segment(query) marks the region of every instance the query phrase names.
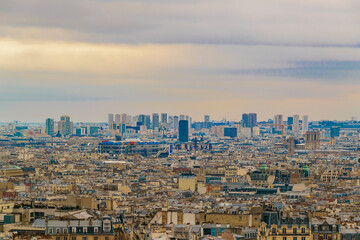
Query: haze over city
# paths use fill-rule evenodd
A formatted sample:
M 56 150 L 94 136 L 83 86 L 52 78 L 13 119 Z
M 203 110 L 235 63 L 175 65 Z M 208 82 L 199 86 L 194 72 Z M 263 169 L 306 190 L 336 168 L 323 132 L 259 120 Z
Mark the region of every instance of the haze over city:
M 192 116 L 196 120 L 201 120 L 204 114 L 209 114 L 215 119 L 240 120 L 242 112 L 257 112 L 260 120 L 267 120 L 279 112 L 285 115 L 306 114 L 313 120 L 328 119 L 349 120 L 352 116 L 359 117 L 358 106 L 360 99 L 360 27 L 359 1 L 320 0 L 310 1 L 261 0 L 249 1 L 228 0 L 170 1 L 157 0 L 149 1 L 86 1 L 46 1 L 42 0 L 24 1 L 0 1 L 0 95 L 0 122 L 19 120 L 25 122 L 42 122 L 46 117 L 70 114 L 74 121 L 99 122 L 110 112 L 124 112 L 134 115 L 142 113 L 167 112 L 174 115 L 184 113 Z

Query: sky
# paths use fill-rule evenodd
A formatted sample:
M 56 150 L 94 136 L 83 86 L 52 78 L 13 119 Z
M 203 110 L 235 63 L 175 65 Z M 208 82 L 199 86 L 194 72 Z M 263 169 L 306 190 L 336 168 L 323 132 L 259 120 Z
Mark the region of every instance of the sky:
M 61 114 L 68 114 L 75 122 L 106 122 L 108 113 L 149 114 L 153 112 L 190 115 L 195 120 L 202 120 L 205 113 L 215 119 L 239 120 L 243 112 L 257 112 L 259 120 L 266 120 L 279 113 L 287 116 L 295 114 L 309 115 L 309 120 L 347 120 L 354 116 L 360 119 L 360 1 L 356 0 L 265 0 L 118 0 L 10 0 L 0 0 L 0 122 L 20 121 L 25 122 L 42 122 L 48 117 L 59 119 Z

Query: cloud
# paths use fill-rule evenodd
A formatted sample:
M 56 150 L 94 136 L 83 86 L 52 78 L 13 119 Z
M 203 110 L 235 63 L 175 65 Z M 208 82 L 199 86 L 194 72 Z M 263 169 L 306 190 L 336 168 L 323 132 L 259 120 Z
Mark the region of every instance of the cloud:
M 1 36 L 12 37 L 21 35 L 31 38 L 42 38 L 46 35 L 39 33 L 42 29 L 45 34 L 50 29 L 68 32 L 63 39 L 68 39 L 70 35 L 75 40 L 82 41 L 136 44 L 167 44 L 172 43 L 185 44 L 258 44 L 293 45 L 355 45 L 360 43 L 360 30 L 358 26 L 360 19 L 358 12 L 360 2 L 356 0 L 343 1 L 337 0 L 331 0 L 324 2 L 323 0 L 305 1 L 270 0 L 266 1 L 258 0 L 249 1 L 229 0 L 219 1 L 215 0 L 179 1 L 172 0 L 100 1 L 87 0 L 71 1 L 54 1 L 36 0 L 28 1 L 15 0 L 3 2 L 0 13 L 3 18 Z M 26 32 L 28 28 L 38 31 L 36 35 Z M 48 36 L 57 35 L 61 38 L 58 33 L 49 31 Z
M 225 115 L 229 117 L 240 117 L 242 112 L 257 111 L 261 120 L 271 116 L 276 112 L 287 114 L 307 113 L 314 119 L 332 117 L 342 119 L 354 115 L 360 89 L 359 75 L 360 63 L 360 13 L 360 2 L 356 0 L 343 1 L 337 0 L 292 1 L 284 0 L 253 1 L 225 0 L 186 0 L 182 1 L 166 0 L 104 1 L 100 0 L 56 1 L 34 0 L 26 1 L 15 0 L 1 2 L 0 18 L 0 116 L 6 116 L 6 120 L 18 118 L 34 119 L 67 112 L 79 120 L 86 119 L 101 121 L 108 112 L 126 112 L 134 114 L 152 111 L 190 114 L 200 119 L 203 111 L 219 118 Z

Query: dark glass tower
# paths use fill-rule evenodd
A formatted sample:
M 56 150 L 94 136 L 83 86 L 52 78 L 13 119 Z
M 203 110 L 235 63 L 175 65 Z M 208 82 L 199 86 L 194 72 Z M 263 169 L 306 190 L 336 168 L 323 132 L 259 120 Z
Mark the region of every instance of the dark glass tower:
M 187 120 L 180 120 L 179 123 L 179 142 L 188 142 L 189 136 L 189 124 Z

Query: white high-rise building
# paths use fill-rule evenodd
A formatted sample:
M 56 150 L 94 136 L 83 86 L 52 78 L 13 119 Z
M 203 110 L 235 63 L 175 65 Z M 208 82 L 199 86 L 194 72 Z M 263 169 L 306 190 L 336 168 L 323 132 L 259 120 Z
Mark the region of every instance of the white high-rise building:
M 297 114 L 293 116 L 293 132 L 297 133 L 298 132 L 300 131 L 299 119 L 299 115 Z
M 115 117 L 115 122 L 118 126 L 121 122 L 121 118 L 120 114 L 116 114 Z
M 112 126 L 114 122 L 114 115 L 112 114 L 108 114 L 108 125 L 109 129 L 112 129 Z
M 308 116 L 306 115 L 303 116 L 302 128 L 303 132 L 307 132 L 308 130 Z
M 126 113 L 122 113 L 121 116 L 121 123 L 123 124 L 127 124 L 128 123 L 127 114 Z
M 274 120 L 274 124 L 277 125 L 283 125 L 283 115 L 275 115 Z M 283 128 L 280 126 L 275 126 L 277 130 L 281 130 Z

